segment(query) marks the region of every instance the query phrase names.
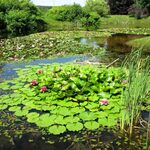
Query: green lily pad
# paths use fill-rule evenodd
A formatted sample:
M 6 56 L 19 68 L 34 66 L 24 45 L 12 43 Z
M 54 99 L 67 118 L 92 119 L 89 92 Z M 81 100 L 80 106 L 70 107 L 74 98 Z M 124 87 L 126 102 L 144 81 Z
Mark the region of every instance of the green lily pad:
M 8 106 L 6 104 L 2 104 L 1 106 L 0 104 L 0 110 L 4 110 L 7 109 Z
M 83 112 L 81 113 L 80 113 L 79 117 L 84 121 L 88 121 L 95 120 L 97 117 L 94 113 L 90 112 Z
M 95 121 L 88 121 L 90 122 L 86 122 L 84 125 L 87 129 L 91 130 L 95 130 L 95 129 L 99 128 L 99 123 L 98 123 Z
M 27 115 L 28 114 L 28 110 L 17 110 L 15 113 L 15 115 L 20 117 L 23 116 Z
M 83 124 L 79 122 L 74 123 L 67 124 L 67 126 L 66 126 L 69 131 L 79 131 L 83 128 Z
M 49 126 L 48 132 L 49 130 L 49 133 L 56 135 L 58 135 L 65 132 L 66 130 L 65 126 L 59 125 L 54 125 L 50 127 Z
M 54 125 L 54 120 L 52 120 L 52 116 L 51 116 L 47 113 L 48 114 L 44 114 L 39 117 L 38 121 L 34 122 L 38 125 L 36 126 L 43 127 L 48 127 L 52 125 L 53 123 Z M 53 119 L 54 119 L 54 118 L 53 117 Z

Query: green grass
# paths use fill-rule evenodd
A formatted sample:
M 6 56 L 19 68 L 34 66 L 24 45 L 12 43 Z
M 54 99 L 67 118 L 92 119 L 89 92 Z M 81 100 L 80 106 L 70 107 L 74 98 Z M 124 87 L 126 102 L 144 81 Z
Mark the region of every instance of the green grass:
M 146 103 L 147 103 L 147 98 L 148 94 L 146 91 L 148 90 L 149 84 L 150 66 L 150 61 L 149 57 L 148 57 L 144 59 L 142 57 L 142 50 L 136 50 L 138 51 L 133 51 L 127 58 L 124 65 L 128 70 L 128 75 L 127 82 L 128 80 L 127 86 L 124 92 L 123 91 L 123 95 L 122 99 L 125 107 L 125 112 L 123 113 L 122 120 L 122 127 L 123 129 L 126 124 L 129 128 L 129 131 L 130 135 L 132 134 L 134 125 L 136 125 L 139 119 L 143 104 Z
M 110 15 L 110 16 L 103 18 L 101 18 L 100 30 L 101 29 L 113 29 L 111 28 L 117 29 L 121 29 L 125 28 L 129 29 L 134 28 L 138 29 L 139 28 L 150 28 L 150 17 L 141 19 L 137 19 L 133 17 L 130 17 L 126 15 Z M 67 30 L 85 30 L 81 25 L 80 23 L 69 22 L 65 21 L 64 22 L 60 21 L 57 21 L 53 19 L 48 17 L 49 16 L 44 16 L 45 21 L 48 23 L 48 30 L 50 31 L 54 31 L 54 30 L 58 31 Z
M 138 48 L 136 47 L 141 47 L 145 49 L 149 52 L 150 52 L 150 36 L 142 38 L 129 41 L 127 44 L 133 47 Z
M 103 18 L 101 18 L 101 24 L 100 28 L 104 29 L 107 28 L 150 28 L 150 17 L 141 19 L 137 19 L 133 17 L 130 17 L 126 15 L 113 15 Z

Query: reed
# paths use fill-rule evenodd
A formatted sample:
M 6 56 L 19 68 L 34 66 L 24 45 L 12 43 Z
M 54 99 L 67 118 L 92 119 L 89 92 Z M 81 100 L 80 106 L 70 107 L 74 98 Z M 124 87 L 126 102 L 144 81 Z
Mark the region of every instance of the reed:
M 126 125 L 129 129 L 129 134 L 132 135 L 134 125 L 137 123 L 140 115 L 141 109 L 143 104 L 146 99 L 147 94 L 146 91 L 148 87 L 149 82 L 150 70 L 150 61 L 149 57 L 143 58 L 142 53 L 142 49 L 138 49 L 140 50 L 132 51 L 131 53 L 126 59 L 123 65 L 123 67 L 126 67 L 128 72 L 128 83 L 126 88 L 123 92 L 122 97 L 122 101 L 124 106 L 124 110 L 122 114 L 121 123 L 121 128 L 124 129 Z

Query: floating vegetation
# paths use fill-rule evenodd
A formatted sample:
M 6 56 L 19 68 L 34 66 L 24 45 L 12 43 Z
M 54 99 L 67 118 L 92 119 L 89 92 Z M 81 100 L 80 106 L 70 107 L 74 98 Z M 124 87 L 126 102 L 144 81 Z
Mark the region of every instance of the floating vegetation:
M 106 127 L 111 128 L 117 126 L 119 121 L 122 108 L 121 95 L 123 89 L 126 85 L 121 81 L 124 79 L 125 75 L 124 71 L 120 68 L 99 68 L 94 66 L 88 65 L 83 66 L 70 64 L 62 65 L 54 64 L 56 65 L 46 65 L 41 68 L 40 66 L 28 67 L 24 69 L 17 69 L 18 77 L 13 80 L 7 80 L 0 84 L 0 87 L 4 90 L 12 90 L 14 93 L 7 95 L 1 95 L 0 100 L 0 110 L 8 110 L 18 117 L 25 118 L 27 122 L 36 124 L 39 128 L 44 129 L 47 133 L 57 135 L 70 131 L 73 132 L 83 130 L 94 130 Z
M 89 37 L 90 36 L 95 36 L 93 35 L 100 37 L 108 36 L 108 34 L 106 33 L 101 34 L 98 32 L 43 32 L 45 33 L 41 33 L 33 34 L 28 36 L 5 39 L 0 40 L 0 52 L 1 50 L 0 58 L 4 61 L 15 61 L 27 59 L 38 58 L 45 58 L 53 56 L 62 56 L 72 54 L 87 54 L 91 53 L 94 54 L 98 54 L 103 50 L 105 49 L 101 48 L 96 48 L 96 49 L 91 46 L 85 45 L 75 40 L 75 38 L 85 36 Z

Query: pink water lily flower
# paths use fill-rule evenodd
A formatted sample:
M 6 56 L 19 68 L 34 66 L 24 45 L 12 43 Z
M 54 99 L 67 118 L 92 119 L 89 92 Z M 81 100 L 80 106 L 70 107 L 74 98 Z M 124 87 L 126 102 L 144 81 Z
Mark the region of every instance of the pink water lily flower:
M 46 92 L 48 90 L 46 86 L 42 86 L 41 88 L 41 92 Z
M 33 85 L 38 85 L 38 82 L 36 80 L 32 80 L 31 83 Z
M 109 100 L 104 98 L 105 99 L 103 99 L 98 102 L 102 105 L 108 105 L 109 104 Z

